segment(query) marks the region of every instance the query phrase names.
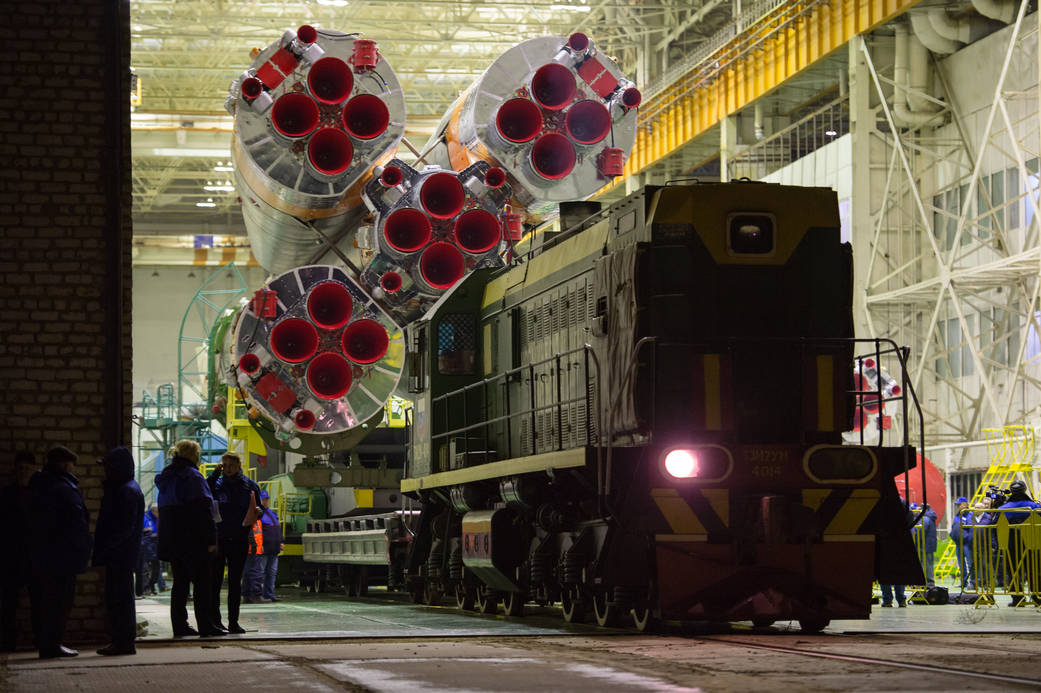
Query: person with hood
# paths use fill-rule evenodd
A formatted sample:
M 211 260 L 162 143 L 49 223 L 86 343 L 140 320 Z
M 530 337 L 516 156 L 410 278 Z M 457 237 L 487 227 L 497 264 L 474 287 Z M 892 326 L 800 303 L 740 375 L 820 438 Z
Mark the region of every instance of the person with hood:
M 171 620 L 175 638 L 190 635 L 214 636 L 227 634 L 215 626 L 212 607 L 211 567 L 213 555 L 216 549 L 216 526 L 214 521 L 212 496 L 209 486 L 197 467 L 201 456 L 201 449 L 198 443 L 189 439 L 183 439 L 175 443 L 170 452 L 173 459 L 157 477 L 159 520 L 162 530 L 159 536 L 158 557 L 170 562 L 173 575 L 173 585 L 171 593 Z M 198 630 L 193 629 L 188 625 L 187 602 L 190 583 L 192 587 L 195 618 Z
M 30 479 L 38 471 L 35 458 L 31 452 L 21 451 L 15 454 L 15 474 L 13 482 L 0 491 L 0 524 L 11 540 L 4 566 L 0 571 L 0 641 L 0 652 L 14 652 L 17 644 L 17 609 L 23 586 L 31 593 L 36 589 L 35 582 L 31 579 L 30 550 L 30 528 L 29 521 L 31 494 L 29 488 Z M 38 614 L 39 598 L 31 598 L 33 632 L 38 631 Z
M 968 499 L 962 495 L 956 501 L 954 514 L 949 535 L 955 546 L 960 575 L 960 585 L 963 591 L 967 587 L 972 591 L 975 587 L 975 581 L 973 569 L 973 533 L 974 517 L 968 506 Z
M 923 567 L 925 574 L 927 588 L 935 586 L 934 570 L 935 564 L 935 554 L 938 545 L 937 532 L 938 515 L 928 504 L 923 504 L 918 522 L 923 528 L 923 544 L 921 548 L 923 556 Z M 912 509 L 918 510 L 913 503 Z
M 135 654 L 136 622 L 134 575 L 141 543 L 142 527 L 139 519 L 144 511 L 144 497 L 138 484 L 134 479 L 135 464 L 129 449 L 121 446 L 112 449 L 99 461 L 105 468 L 104 490 L 95 531 L 93 565 L 105 567 L 104 600 L 111 644 L 96 651 L 102 656 Z
M 1008 588 L 1010 592 L 1016 586 L 1026 593 L 1028 582 L 1033 602 L 1041 605 L 1041 588 L 1038 584 L 1039 578 L 1037 567 L 1037 559 L 1031 556 L 1032 552 L 1021 535 L 1021 529 L 1017 525 L 1025 522 L 1031 513 L 1023 511 L 1034 510 L 1041 510 L 1041 504 L 1035 501 L 1027 494 L 1025 482 L 1017 479 L 1009 485 L 1007 501 L 998 507 L 998 511 L 1012 511 L 1004 513 L 1010 528 L 1008 547 L 1008 563 L 1012 571 L 1019 572 L 1016 568 L 1022 564 L 1022 572 L 1016 585 L 1013 577 L 1008 576 Z M 1026 599 L 1023 595 L 1014 595 L 1009 606 L 1016 607 Z M 1000 512 L 995 517 L 1000 516 Z
M 223 627 L 220 622 L 220 595 L 226 564 L 228 579 L 228 632 L 238 634 L 246 633 L 239 623 L 242 577 L 247 555 L 247 540 L 253 524 L 259 514 L 260 490 L 257 484 L 242 473 L 241 459 L 236 453 L 228 452 L 222 456 L 221 461 L 207 479 L 212 494 L 219 507 L 218 540 L 212 575 L 215 625 Z
M 76 477 L 71 474 L 71 468 L 79 457 L 65 446 L 55 446 L 48 451 L 44 468 L 33 475 L 29 485 L 30 493 L 31 560 L 33 576 L 37 583 L 39 622 L 37 645 L 41 659 L 77 656 L 78 652 L 63 645 L 66 622 L 74 600 L 76 576 L 87 570 L 91 552 L 90 518 Z

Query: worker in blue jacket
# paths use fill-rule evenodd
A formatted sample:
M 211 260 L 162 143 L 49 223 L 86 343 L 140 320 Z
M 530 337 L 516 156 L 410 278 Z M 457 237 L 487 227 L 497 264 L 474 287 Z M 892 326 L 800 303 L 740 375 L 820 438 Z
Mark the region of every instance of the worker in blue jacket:
M 223 455 L 221 460 L 207 480 L 213 496 L 219 507 L 218 540 L 212 575 L 215 623 L 219 627 L 224 627 L 220 622 L 220 594 L 226 566 L 228 578 L 228 624 L 226 630 L 235 634 L 246 633 L 239 623 L 242 577 L 247 555 L 247 539 L 252 527 L 258 516 L 261 505 L 260 490 L 257 484 L 242 473 L 241 459 L 237 454 L 230 452 Z
M 966 497 L 962 496 L 956 500 L 954 517 L 950 531 L 950 538 L 955 544 L 957 558 L 961 577 L 960 582 L 963 591 L 967 585 L 970 590 L 975 588 L 975 582 L 973 570 L 973 529 L 974 519 Z
M 1030 555 L 1035 552 L 1029 548 L 1016 525 L 1025 522 L 1030 514 L 1027 510 L 1041 510 L 1041 504 L 1033 500 L 1026 492 L 1026 484 L 1021 480 L 1014 480 L 1009 487 L 1009 493 L 1007 501 L 997 509 L 1001 511 L 1014 511 L 1004 513 L 1011 529 L 1009 540 L 1009 562 L 1014 574 L 1010 577 L 1008 587 L 1010 592 L 1017 588 L 1026 593 L 1028 582 L 1034 604 L 1041 604 L 1041 588 L 1038 584 L 1039 580 L 1037 558 Z M 1014 595 L 1010 606 L 1015 607 L 1024 601 L 1024 595 Z
M 122 446 L 113 449 L 99 461 L 105 465 L 104 491 L 96 526 L 93 565 L 105 567 L 104 599 L 111 644 L 96 651 L 101 655 L 135 655 L 136 621 L 134 574 L 141 546 L 142 526 L 138 519 L 144 512 L 144 497 L 134 477 L 135 464 L 130 451 Z
M 32 572 L 39 586 L 35 594 L 39 599 L 39 629 L 37 633 L 37 645 L 41 659 L 76 656 L 79 652 L 63 645 L 66 622 L 74 600 L 76 576 L 86 571 L 91 554 L 92 541 L 89 528 L 89 515 L 77 479 L 70 471 L 79 457 L 65 446 L 55 446 L 48 451 L 45 466 L 30 479 L 30 525 L 32 532 Z
M 197 468 L 201 455 L 201 447 L 194 441 L 185 439 L 177 442 L 170 451 L 173 460 L 157 477 L 159 520 L 162 530 L 159 536 L 158 557 L 170 562 L 173 575 L 173 585 L 171 593 L 171 619 L 175 638 L 190 635 L 214 636 L 227 634 L 215 626 L 212 604 L 211 566 L 217 543 L 212 494 L 206 480 Z M 189 583 L 192 587 L 194 612 L 198 631 L 188 625 L 187 602 Z
M 923 554 L 923 566 L 925 573 L 927 587 L 933 587 L 935 583 L 934 575 L 935 557 L 937 546 L 937 523 L 938 517 L 935 511 L 927 504 L 923 504 L 919 522 L 922 524 L 924 537 Z

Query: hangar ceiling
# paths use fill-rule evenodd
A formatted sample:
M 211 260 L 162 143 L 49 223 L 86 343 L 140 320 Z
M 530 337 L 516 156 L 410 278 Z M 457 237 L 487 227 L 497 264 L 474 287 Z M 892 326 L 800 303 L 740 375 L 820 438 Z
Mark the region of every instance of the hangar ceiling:
M 250 50 L 268 45 L 288 29 L 304 24 L 358 33 L 375 40 L 404 86 L 409 117 L 405 137 L 420 147 L 445 109 L 500 53 L 521 40 L 541 35 L 567 35 L 578 30 L 588 34 L 644 88 L 729 23 L 738 0 L 434 0 L 383 2 L 364 0 L 316 0 L 310 3 L 267 0 L 134 0 L 131 4 L 131 63 L 136 79 L 132 117 L 133 211 L 137 245 L 189 245 L 193 234 L 227 235 L 226 243 L 246 243 L 230 168 L 231 118 L 222 107 L 230 82 L 250 64 Z M 402 158 L 409 159 L 408 150 L 402 147 Z

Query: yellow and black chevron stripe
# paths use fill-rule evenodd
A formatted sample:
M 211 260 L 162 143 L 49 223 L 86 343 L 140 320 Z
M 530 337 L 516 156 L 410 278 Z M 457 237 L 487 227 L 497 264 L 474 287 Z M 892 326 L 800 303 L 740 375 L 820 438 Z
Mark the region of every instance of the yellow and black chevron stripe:
M 862 525 L 879 501 L 880 495 L 878 489 L 860 488 L 815 488 L 802 490 L 802 504 L 814 511 L 818 520 L 818 526 L 822 528 L 822 541 L 872 541 L 874 534 L 858 534 Z

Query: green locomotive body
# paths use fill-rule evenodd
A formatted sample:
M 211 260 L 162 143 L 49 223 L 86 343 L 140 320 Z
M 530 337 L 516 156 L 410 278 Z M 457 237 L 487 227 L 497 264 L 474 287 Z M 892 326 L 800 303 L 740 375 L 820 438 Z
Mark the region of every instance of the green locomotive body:
M 424 501 L 409 557 L 407 583 L 415 599 L 427 601 L 454 594 L 459 607 L 520 613 L 525 602 L 560 603 L 568 621 L 592 614 L 603 625 L 630 618 L 638 628 L 663 620 L 799 620 L 806 630 L 819 630 L 832 618 L 867 618 L 873 580 L 914 584 L 921 576 L 892 476 L 915 465 L 907 436 L 873 445 L 842 445 L 859 399 L 872 395 L 853 388 L 861 351 L 902 363 L 907 355 L 885 340 L 854 340 L 852 317 L 852 252 L 841 240 L 836 199 L 832 190 L 749 183 L 648 186 L 545 243 L 509 269 L 476 271 L 410 331 L 410 382 L 414 404 L 403 492 Z M 907 431 L 909 392 L 905 380 L 899 403 Z

